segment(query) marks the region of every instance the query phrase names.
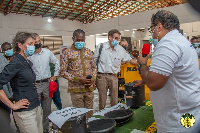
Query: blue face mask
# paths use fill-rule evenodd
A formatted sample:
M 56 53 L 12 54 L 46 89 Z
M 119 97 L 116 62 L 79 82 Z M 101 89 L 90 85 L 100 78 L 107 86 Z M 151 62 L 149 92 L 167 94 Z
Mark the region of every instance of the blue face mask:
M 157 26 L 155 26 L 154 31 L 153 29 L 152 35 L 151 35 L 153 39 L 152 40 L 153 45 L 156 47 L 158 43 L 158 38 L 160 33 L 159 31 L 158 35 L 156 39 L 153 38 L 153 33 L 154 33 Z
M 193 43 L 193 45 L 192 43 L 193 47 L 197 48 L 199 45 L 199 43 Z
M 153 39 L 152 42 L 155 47 L 156 47 L 156 46 L 158 43 L 158 39 Z
M 81 49 L 85 46 L 85 42 L 75 42 L 75 46 L 77 49 Z
M 34 54 L 35 50 L 35 46 L 27 46 L 27 50 L 23 52 L 27 55 L 25 56 L 32 56 Z
M 5 55 L 8 56 L 12 56 L 13 54 L 13 49 L 11 49 L 6 51 L 5 50 Z
M 112 43 L 111 41 L 112 46 L 116 47 L 114 46 L 118 45 L 119 42 L 117 40 L 113 39 Z

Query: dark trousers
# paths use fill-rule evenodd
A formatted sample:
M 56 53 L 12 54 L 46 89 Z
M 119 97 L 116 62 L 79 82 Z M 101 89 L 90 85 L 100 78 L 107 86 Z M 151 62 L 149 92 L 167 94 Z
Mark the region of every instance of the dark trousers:
M 62 104 L 60 96 L 59 85 L 58 81 L 57 83 L 56 81 L 57 85 L 57 91 L 53 93 L 53 98 L 52 99 L 58 110 L 61 110 L 62 108 Z
M 10 132 L 10 121 L 11 121 L 10 117 L 11 109 L 2 102 L 0 100 L 0 122 L 1 124 L 0 125 L 1 129 L 0 129 L 2 133 L 4 132 L 7 133 L 5 132 Z

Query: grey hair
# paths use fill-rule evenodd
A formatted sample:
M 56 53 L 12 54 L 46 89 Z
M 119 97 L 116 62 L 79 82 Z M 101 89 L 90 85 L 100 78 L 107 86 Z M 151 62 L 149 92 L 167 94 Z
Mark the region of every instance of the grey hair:
M 24 44 L 28 38 L 33 38 L 35 41 L 36 37 L 33 33 L 28 32 L 18 31 L 15 36 L 12 43 L 14 48 L 14 52 L 17 53 L 21 52 L 20 51 L 20 48 L 18 47 L 18 43 Z
M 172 12 L 164 10 L 159 10 L 158 12 L 152 15 L 151 21 L 154 26 L 156 26 L 158 23 L 159 22 L 162 24 L 165 29 L 170 30 L 177 29 L 178 31 L 180 27 L 180 23 L 179 20 L 176 15 L 175 16 Z

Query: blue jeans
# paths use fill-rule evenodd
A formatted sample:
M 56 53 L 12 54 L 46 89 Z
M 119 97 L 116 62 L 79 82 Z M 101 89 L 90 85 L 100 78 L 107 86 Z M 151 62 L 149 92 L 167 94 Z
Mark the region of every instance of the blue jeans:
M 53 93 L 53 95 L 52 99 L 58 110 L 61 110 L 62 108 L 62 104 L 60 96 L 59 85 L 59 84 L 56 80 L 57 86 L 57 88 L 56 92 Z M 40 100 L 41 106 L 43 109 L 42 103 Z
M 57 83 L 56 81 L 57 85 L 57 91 L 53 93 L 53 98 L 52 99 L 58 110 L 61 110 L 62 108 L 62 104 L 60 96 L 59 85 L 58 81 Z

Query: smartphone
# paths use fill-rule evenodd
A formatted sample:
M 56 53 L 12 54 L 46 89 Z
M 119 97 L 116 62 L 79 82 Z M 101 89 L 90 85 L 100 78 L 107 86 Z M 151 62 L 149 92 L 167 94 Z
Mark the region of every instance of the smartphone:
M 89 75 L 85 78 L 87 79 L 91 79 L 92 77 L 93 76 Z

